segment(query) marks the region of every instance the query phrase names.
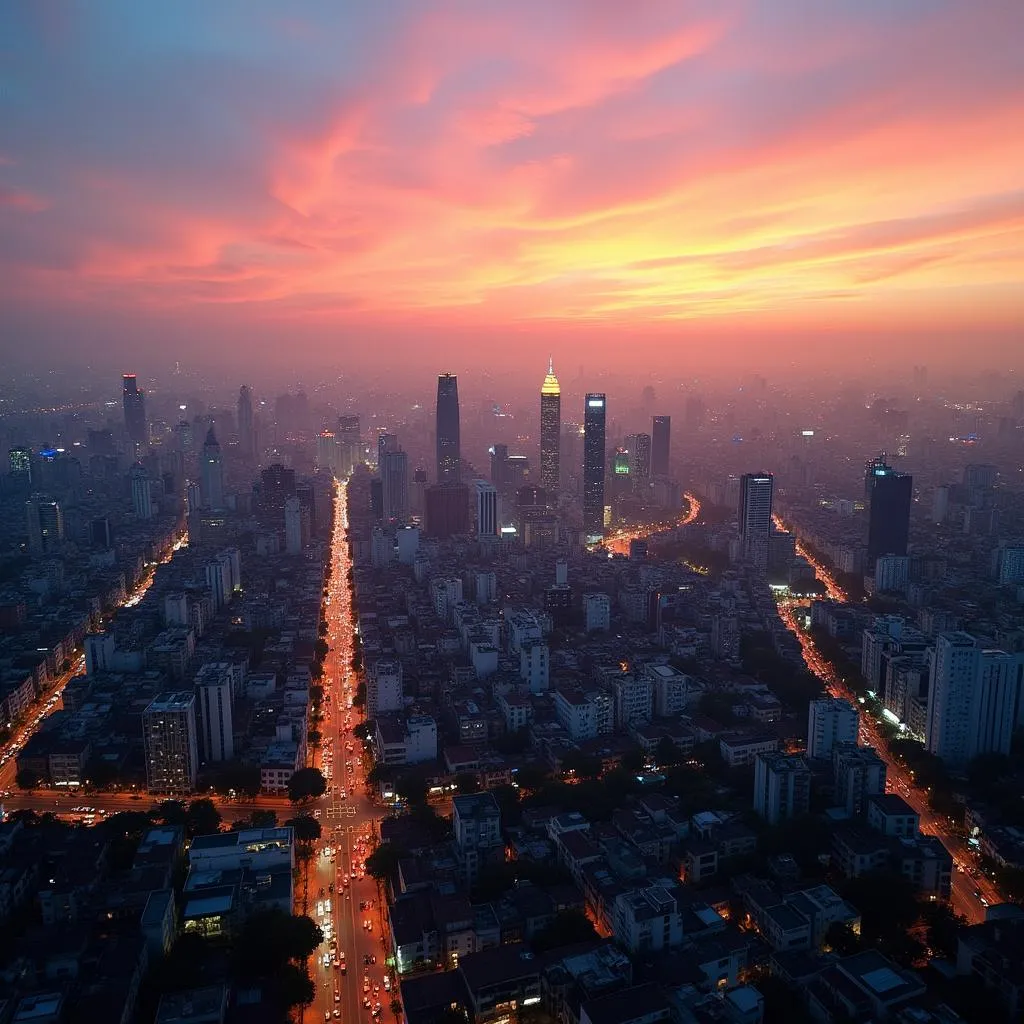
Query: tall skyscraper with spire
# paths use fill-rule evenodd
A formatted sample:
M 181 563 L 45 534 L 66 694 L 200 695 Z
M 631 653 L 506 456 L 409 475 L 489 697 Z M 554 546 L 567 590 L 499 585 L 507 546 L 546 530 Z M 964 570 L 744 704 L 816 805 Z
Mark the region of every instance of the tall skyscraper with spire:
M 205 440 L 201 456 L 201 498 L 205 508 L 217 509 L 224 507 L 224 491 L 223 466 L 221 450 L 212 423 Z
M 461 470 L 460 423 L 459 402 L 456 375 L 445 373 L 438 376 L 436 419 L 437 483 L 459 483 Z
M 248 385 L 241 385 L 237 405 L 237 418 L 240 448 L 243 458 L 252 459 L 255 455 L 255 444 L 252 393 Z
M 553 497 L 558 494 L 560 479 L 560 388 L 558 380 L 553 371 L 553 362 L 549 357 L 549 368 L 541 388 L 540 451 L 540 484 Z
M 137 376 L 133 374 L 123 374 L 123 406 L 126 431 L 130 439 L 136 444 L 145 444 L 146 438 L 145 393 L 137 386 Z

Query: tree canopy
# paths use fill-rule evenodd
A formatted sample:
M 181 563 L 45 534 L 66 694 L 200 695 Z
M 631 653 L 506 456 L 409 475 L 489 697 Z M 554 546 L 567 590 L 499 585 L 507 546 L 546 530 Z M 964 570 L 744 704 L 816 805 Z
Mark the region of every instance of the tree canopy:
M 222 822 L 222 818 L 213 801 L 208 798 L 199 798 L 190 802 L 185 812 L 184 823 L 186 834 L 190 839 L 196 836 L 212 834 L 219 831 Z
M 301 802 L 323 796 L 327 788 L 326 780 L 320 770 L 315 768 L 302 768 L 295 772 L 288 781 L 288 791 L 289 799 L 293 802 Z
M 313 843 L 319 840 L 322 834 L 322 829 L 319 821 L 309 815 L 304 814 L 288 819 L 285 824 L 292 827 L 296 841 L 302 843 Z

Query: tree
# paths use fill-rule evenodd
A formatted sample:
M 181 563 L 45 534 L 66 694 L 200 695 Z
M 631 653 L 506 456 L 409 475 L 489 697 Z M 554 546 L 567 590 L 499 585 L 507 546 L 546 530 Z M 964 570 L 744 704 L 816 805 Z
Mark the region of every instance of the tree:
M 307 1006 L 314 1001 L 316 992 L 315 985 L 305 966 L 292 963 L 287 963 L 277 970 L 276 975 L 277 987 L 281 1002 L 285 1007 L 300 1006 Z
M 558 912 L 552 921 L 533 939 L 532 946 L 537 953 L 560 947 L 588 941 L 598 937 L 594 927 L 584 913 L 576 909 L 569 909 Z
M 492 744 L 496 751 L 502 754 L 509 755 L 520 754 L 527 750 L 530 744 L 530 731 L 525 727 L 496 737 Z
M 364 740 L 368 738 L 370 734 L 370 726 L 368 722 L 363 721 L 354 726 L 352 731 L 354 736 L 359 739 Z
M 239 972 L 245 977 L 258 977 L 276 974 L 289 961 L 304 962 L 323 941 L 322 931 L 309 916 L 294 916 L 277 909 L 256 912 L 247 919 L 234 944 L 234 957 Z
M 457 792 L 461 794 L 470 794 L 478 792 L 480 788 L 479 780 L 475 773 L 469 772 L 459 772 L 453 779 Z
M 395 997 L 390 1001 L 389 1008 L 394 1016 L 397 1017 L 402 1013 L 402 1004 L 399 998 Z
M 289 799 L 293 802 L 301 802 L 323 796 L 327 787 L 325 778 L 318 768 L 302 768 L 295 772 L 288 781 L 288 791 Z
M 374 765 L 366 775 L 366 781 L 372 785 L 376 785 L 385 782 L 393 782 L 396 773 L 393 767 L 380 763 Z
M 825 936 L 825 946 L 842 956 L 848 956 L 860 951 L 862 947 L 860 940 L 849 925 L 841 922 L 833 922 L 829 927 Z
M 111 839 L 132 837 L 140 839 L 146 830 L 152 827 L 154 821 L 149 814 L 141 811 L 122 811 L 109 816 L 102 820 L 97 827 Z
M 322 734 L 316 730 L 310 730 L 307 734 L 307 742 L 310 747 L 315 747 L 319 746 L 322 740 Z
M 843 885 L 841 895 L 860 911 L 862 920 L 862 937 L 866 943 L 872 945 L 894 940 L 905 934 L 918 918 L 919 908 L 913 886 L 906 878 L 894 872 L 883 870 L 864 874 L 849 880 Z
M 213 834 L 219 831 L 222 821 L 221 816 L 213 802 L 208 798 L 200 798 L 190 802 L 186 811 L 184 823 L 186 834 L 190 839 L 196 836 Z
M 274 828 L 277 824 L 277 815 L 274 811 L 268 810 L 254 810 L 251 816 L 251 823 L 253 828 Z
M 154 808 L 151 813 L 156 822 L 167 825 L 184 825 L 186 816 L 186 805 L 180 801 L 168 799 L 163 801 Z
M 638 746 L 634 746 L 623 753 L 620 762 L 622 768 L 630 772 L 638 772 L 642 770 L 646 762 L 646 756 L 643 750 Z
M 324 687 L 321 685 L 312 685 L 309 691 L 311 703 L 316 707 L 322 704 L 324 696 Z
M 231 761 L 218 766 L 205 772 L 206 779 L 216 792 L 226 795 L 232 793 L 255 797 L 259 793 L 261 786 L 261 772 L 258 764 L 245 764 L 239 761 Z
M 327 642 L 320 638 L 316 643 L 314 649 L 316 660 L 323 662 L 327 655 L 329 650 Z
M 98 789 L 107 789 L 119 779 L 119 772 L 116 764 L 102 757 L 90 757 L 85 768 L 85 776 L 91 784 Z
M 367 873 L 379 882 L 383 882 L 392 877 L 397 869 L 401 854 L 397 847 L 391 842 L 382 842 L 377 847 L 365 860 L 365 868 Z
M 314 818 L 308 815 L 301 815 L 287 820 L 285 824 L 292 827 L 296 842 L 310 844 L 316 842 L 321 838 L 322 830 L 320 823 Z
M 361 681 L 357 684 L 353 699 L 353 705 L 360 708 L 365 707 L 366 701 L 366 685 L 365 681 Z M 359 656 L 357 653 L 353 658 L 353 670 L 358 672 L 359 668 L 356 664 L 356 660 Z
M 18 769 L 15 779 L 18 789 L 29 790 L 36 788 L 41 781 L 39 773 L 32 769 L 28 768 Z

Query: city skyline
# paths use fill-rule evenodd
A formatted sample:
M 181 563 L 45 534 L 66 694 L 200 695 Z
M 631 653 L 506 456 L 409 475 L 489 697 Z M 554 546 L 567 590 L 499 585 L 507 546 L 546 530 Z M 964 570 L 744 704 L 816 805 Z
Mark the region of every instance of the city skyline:
M 1024 8 L 1004 0 L 976 9 L 962 5 L 756 4 L 645 4 L 638 10 L 580 1 L 498 8 L 396 4 L 382 11 L 308 3 L 286 17 L 264 4 L 144 10 L 122 1 L 94 11 L 13 6 L 0 13 L 0 30 L 26 57 L 0 93 L 0 250 L 4 354 L 21 361 L 174 346 L 185 358 L 226 359 L 240 350 L 279 366 L 294 354 L 364 365 L 379 341 L 403 359 L 463 360 L 486 330 L 503 361 L 511 344 L 539 357 L 556 336 L 569 363 L 588 354 L 611 359 L 627 336 L 633 351 L 668 367 L 801 361 L 811 340 L 818 364 L 841 363 L 854 340 L 863 358 L 949 363 L 966 349 L 985 366 L 1020 363 L 1022 204 L 1015 168 L 1024 163 L 1022 72 L 1014 48 L 1024 28 Z

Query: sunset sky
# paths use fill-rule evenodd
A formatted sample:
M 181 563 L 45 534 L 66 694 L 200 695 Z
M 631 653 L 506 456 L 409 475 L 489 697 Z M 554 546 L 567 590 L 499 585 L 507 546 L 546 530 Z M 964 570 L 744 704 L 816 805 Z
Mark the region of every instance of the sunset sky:
M 764 338 L 823 339 L 865 337 L 916 359 L 935 338 L 1019 363 L 1024 346 L 1024 6 L 1021 0 L 462 0 L 384 0 L 265 3 L 252 0 L 37 2 L 3 4 L 0 20 L 0 350 L 73 352 L 102 343 L 118 354 L 151 339 L 198 353 L 217 345 L 266 351 L 287 338 L 301 354 L 359 355 L 376 339 L 425 339 L 450 361 L 475 357 L 479 337 L 521 339 L 580 360 L 627 334 L 669 357 L 707 354 L 703 340 L 715 338 L 741 357 Z

